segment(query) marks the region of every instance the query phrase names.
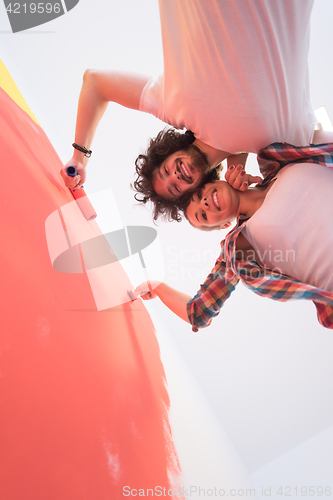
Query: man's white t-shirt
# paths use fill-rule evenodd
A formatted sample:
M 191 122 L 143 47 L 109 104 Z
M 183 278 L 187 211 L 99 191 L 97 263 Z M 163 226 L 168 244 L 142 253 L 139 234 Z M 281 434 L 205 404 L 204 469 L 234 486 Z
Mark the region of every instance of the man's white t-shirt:
M 256 153 L 263 147 L 273 142 L 288 142 L 294 145 L 306 145 L 311 142 L 316 122 L 309 97 L 308 67 L 309 23 L 313 0 L 159 0 L 164 60 L 164 73 L 148 81 L 141 96 L 140 110 L 150 113 L 174 127 L 190 129 L 198 139 L 218 149 L 233 153 L 246 151 Z

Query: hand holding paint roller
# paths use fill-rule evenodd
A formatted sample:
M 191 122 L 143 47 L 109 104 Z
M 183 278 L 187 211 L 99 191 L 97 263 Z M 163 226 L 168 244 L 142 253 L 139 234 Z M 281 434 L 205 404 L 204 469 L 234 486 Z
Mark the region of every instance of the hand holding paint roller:
M 142 298 L 144 300 L 150 300 L 157 297 L 158 295 L 157 291 L 156 293 L 156 288 L 162 283 L 159 281 L 154 281 L 147 279 L 148 280 L 142 283 L 137 287 L 133 290 L 129 290 L 127 291 L 129 296 L 132 302 L 138 298 Z
M 97 215 L 82 186 L 76 188 L 69 188 L 72 194 L 83 214 L 87 220 L 91 220 L 97 217 Z M 67 175 L 71 177 L 75 177 L 77 175 L 77 171 L 75 166 L 67 166 L 66 171 Z

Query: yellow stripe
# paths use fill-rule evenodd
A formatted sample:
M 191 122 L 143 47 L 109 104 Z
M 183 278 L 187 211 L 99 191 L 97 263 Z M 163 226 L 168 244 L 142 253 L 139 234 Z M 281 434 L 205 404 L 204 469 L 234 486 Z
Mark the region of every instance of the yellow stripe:
M 0 87 L 20 106 L 24 111 L 28 113 L 31 118 L 39 125 L 39 123 L 35 116 L 32 112 L 15 83 L 5 65 L 0 58 Z

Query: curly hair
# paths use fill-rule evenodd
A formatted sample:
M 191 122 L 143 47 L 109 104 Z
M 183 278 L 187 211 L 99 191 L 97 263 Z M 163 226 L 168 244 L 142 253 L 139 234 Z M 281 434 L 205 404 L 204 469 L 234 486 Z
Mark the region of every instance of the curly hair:
M 153 186 L 153 175 L 156 169 L 171 155 L 180 150 L 184 151 L 188 150 L 191 145 L 205 159 L 208 169 L 208 164 L 206 156 L 197 146 L 193 144 L 195 137 L 193 133 L 188 130 L 184 133 L 171 128 L 166 128 L 160 132 L 156 137 L 150 140 L 146 154 L 140 154 L 135 161 L 135 168 L 137 177 L 133 184 L 134 188 L 137 192 L 134 197 L 138 202 L 146 204 L 149 200 L 153 205 L 153 218 L 155 222 L 160 216 L 167 220 L 181 222 L 184 208 L 193 192 L 185 194 L 176 200 L 168 200 L 163 198 L 157 194 Z M 219 174 L 222 169 L 221 164 L 215 169 L 208 171 L 200 185 L 195 190 L 199 189 L 202 185 L 208 182 L 213 182 L 219 179 Z

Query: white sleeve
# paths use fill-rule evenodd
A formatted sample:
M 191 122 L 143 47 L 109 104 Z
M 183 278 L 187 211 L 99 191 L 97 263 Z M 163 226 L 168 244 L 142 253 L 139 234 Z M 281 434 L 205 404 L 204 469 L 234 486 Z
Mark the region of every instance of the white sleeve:
M 153 115 L 162 120 L 163 122 L 164 112 L 163 107 L 164 95 L 164 74 L 162 73 L 157 77 L 153 77 L 149 79 L 144 88 L 141 95 L 140 101 L 139 110 Z

